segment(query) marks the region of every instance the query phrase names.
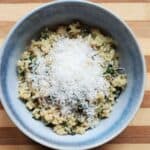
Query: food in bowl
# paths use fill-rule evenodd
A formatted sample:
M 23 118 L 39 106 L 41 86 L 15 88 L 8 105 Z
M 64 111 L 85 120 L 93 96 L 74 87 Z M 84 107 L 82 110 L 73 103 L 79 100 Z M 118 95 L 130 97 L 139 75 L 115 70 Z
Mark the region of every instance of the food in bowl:
M 39 38 L 32 40 L 30 44 L 25 50 L 17 64 L 18 80 L 19 83 L 18 88 L 19 98 L 25 102 L 27 108 L 32 112 L 33 118 L 43 121 L 48 126 L 52 128 L 55 133 L 62 135 L 71 134 L 83 134 L 89 129 L 93 128 L 101 120 L 108 117 L 117 99 L 126 86 L 127 82 L 126 74 L 124 68 L 121 68 L 119 62 L 119 57 L 116 51 L 116 42 L 110 37 L 102 33 L 100 29 L 91 27 L 84 25 L 79 22 L 73 22 L 68 25 L 60 25 L 54 30 L 46 28 L 42 31 Z

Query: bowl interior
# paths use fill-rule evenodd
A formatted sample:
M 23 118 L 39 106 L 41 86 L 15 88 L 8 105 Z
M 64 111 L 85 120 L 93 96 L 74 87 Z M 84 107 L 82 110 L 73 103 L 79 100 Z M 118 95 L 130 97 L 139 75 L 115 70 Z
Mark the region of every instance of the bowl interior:
M 4 46 L 4 50 L 2 60 L 0 73 L 1 75 L 1 88 L 3 96 L 3 100 L 2 101 L 9 114 L 15 122 L 27 135 L 45 145 L 59 148 L 70 149 L 71 147 L 78 148 L 85 148 L 97 145 L 97 143 L 101 144 L 107 141 L 111 138 L 118 134 L 121 130 L 132 117 L 135 112 L 139 106 L 141 97 L 143 90 L 144 70 L 141 55 L 139 52 L 139 49 L 133 37 L 130 32 L 120 20 L 115 17 L 110 13 L 102 8 L 88 3 L 82 2 L 60 2 L 43 6 L 35 11 L 19 23 L 18 24 L 10 35 Z M 17 89 L 17 85 L 16 62 L 20 57 L 26 46 L 33 37 L 35 37 L 38 31 L 45 26 L 53 27 L 59 24 L 64 24 L 69 22 L 73 20 L 78 20 L 86 24 L 93 26 L 100 27 L 106 31 L 117 41 L 118 45 L 117 50 L 120 56 L 121 66 L 125 68 L 127 73 L 128 83 L 126 88 L 119 98 L 117 104 L 113 108 L 113 110 L 109 118 L 101 121 L 97 127 L 87 132 L 83 135 L 65 136 L 61 136 L 57 135 L 50 130 L 50 128 L 46 127 L 39 121 L 32 119 L 32 114 L 26 109 L 24 104 L 18 99 Z

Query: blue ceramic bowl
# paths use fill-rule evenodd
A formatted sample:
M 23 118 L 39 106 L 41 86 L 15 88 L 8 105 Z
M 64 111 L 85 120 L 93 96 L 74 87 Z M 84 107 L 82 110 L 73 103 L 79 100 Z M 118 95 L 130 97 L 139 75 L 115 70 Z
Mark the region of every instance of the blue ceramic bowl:
M 145 69 L 145 65 L 144 60 L 136 40 L 133 34 L 126 24 L 118 17 L 108 10 L 102 7 L 89 2 L 77 1 L 56 1 L 58 2 L 49 3 L 42 6 L 34 10 L 20 20 L 13 28 L 8 35 L 4 44 L 1 50 L 0 69 L 0 86 L 1 100 L 4 107 L 9 116 L 19 129 L 25 134 L 32 139 L 39 143 L 52 148 L 69 150 L 78 149 L 85 149 L 92 148 L 105 143 L 115 137 L 121 132 L 125 129 L 131 120 L 134 116 L 141 104 L 144 92 Z M 28 43 L 36 34 L 42 27 L 46 26 L 50 26 L 52 27 L 58 24 L 67 23 L 75 19 L 79 20 L 89 25 L 96 26 L 101 28 L 105 30 L 109 34 L 118 42 L 118 46 L 117 50 L 120 56 L 121 65 L 126 69 L 127 74 L 128 82 L 127 86 L 125 90 L 118 99 L 118 103 L 114 106 L 113 111 L 108 119 L 101 121 L 97 127 L 88 131 L 82 135 L 78 135 L 70 136 L 72 135 L 62 136 L 58 135 L 51 131 L 51 129 L 45 126 L 39 121 L 33 120 L 30 112 L 26 109 L 24 104 L 18 99 L 17 88 L 17 84 L 16 63 L 23 51 L 25 47 Z

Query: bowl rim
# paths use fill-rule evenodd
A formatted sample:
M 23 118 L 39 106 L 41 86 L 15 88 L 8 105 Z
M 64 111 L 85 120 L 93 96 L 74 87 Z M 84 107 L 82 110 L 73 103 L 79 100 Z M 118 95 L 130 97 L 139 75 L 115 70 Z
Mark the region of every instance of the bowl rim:
M 141 49 L 132 30 L 129 27 L 123 19 L 122 19 L 116 14 L 107 8 L 106 8 L 103 6 L 92 2 L 80 0 L 63 0 L 59 1 L 60 0 L 56 1 L 50 2 L 41 5 L 28 12 L 27 14 L 20 18 L 17 22 L 12 28 L 9 32 L 5 40 L 5 41 L 0 50 L 0 66 L 1 68 L 2 59 L 5 47 L 7 44 L 7 42 L 13 33 L 23 21 L 24 21 L 34 13 L 48 6 L 52 6 L 52 5 L 70 2 L 77 3 L 81 3 L 90 5 L 102 9 L 113 16 L 114 17 L 118 20 L 125 26 L 132 36 L 138 48 L 137 51 L 138 49 L 141 58 L 143 70 L 143 80 L 142 87 L 140 95 L 138 99 L 139 99 L 133 112 L 128 118 L 124 124 L 114 133 L 110 136 L 108 137 L 104 140 L 100 142 L 86 146 L 86 145 L 80 147 L 79 149 L 89 149 L 94 148 L 98 146 L 100 146 L 115 138 L 117 136 L 127 127 L 130 122 L 134 117 L 138 110 L 141 104 L 143 99 L 146 79 L 146 68 L 144 56 L 140 50 Z M 25 128 L 22 125 L 11 112 L 8 107 L 3 94 L 2 92 L 2 88 L 1 79 L 0 81 L 0 95 L 1 101 L 0 101 L 4 107 L 9 117 L 21 132 L 25 134 L 28 137 L 38 143 L 42 145 L 50 148 L 59 149 L 69 150 L 70 148 L 73 149 L 77 149 L 74 147 L 67 147 L 63 146 L 63 147 L 58 145 L 54 145 L 43 140 L 39 138 L 31 133 Z

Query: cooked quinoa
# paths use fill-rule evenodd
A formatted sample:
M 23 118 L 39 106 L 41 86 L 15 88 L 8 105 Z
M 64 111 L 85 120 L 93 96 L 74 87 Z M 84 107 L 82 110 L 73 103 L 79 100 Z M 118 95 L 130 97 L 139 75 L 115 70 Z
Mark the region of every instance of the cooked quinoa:
M 32 112 L 33 118 L 43 121 L 48 126 L 55 132 L 61 135 L 72 134 L 83 134 L 89 129 L 94 128 L 99 121 L 110 116 L 113 106 L 116 102 L 116 100 L 124 89 L 127 83 L 127 79 L 124 68 L 120 68 L 118 55 L 116 51 L 116 43 L 112 38 L 105 35 L 98 29 L 96 28 L 89 27 L 78 22 L 74 22 L 68 25 L 60 25 L 54 31 L 47 28 L 42 31 L 39 38 L 31 41 L 30 45 L 26 49 L 17 63 L 18 81 L 18 88 L 19 98 L 25 102 L 27 108 Z

